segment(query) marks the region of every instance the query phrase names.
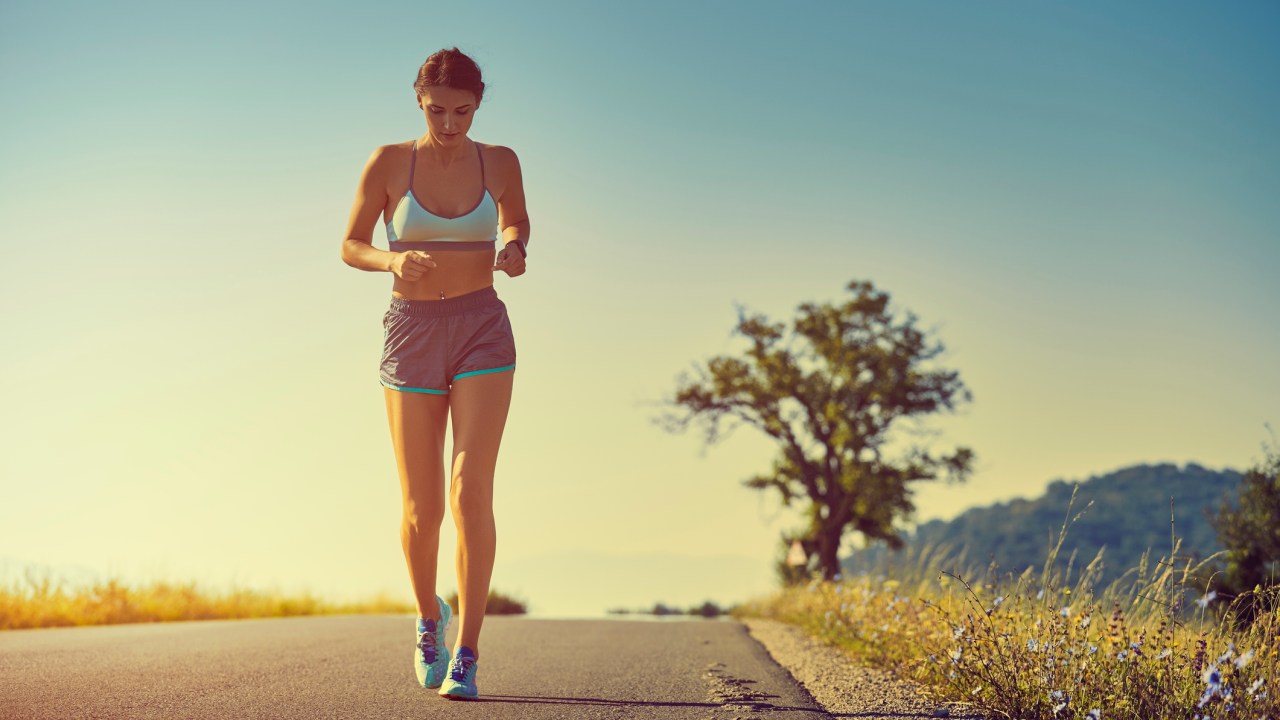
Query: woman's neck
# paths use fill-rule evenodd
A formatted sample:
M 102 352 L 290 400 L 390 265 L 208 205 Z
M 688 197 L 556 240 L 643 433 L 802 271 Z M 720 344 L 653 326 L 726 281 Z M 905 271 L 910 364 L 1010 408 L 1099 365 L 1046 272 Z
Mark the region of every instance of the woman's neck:
M 446 168 L 452 165 L 458 158 L 465 157 L 467 153 L 474 153 L 471 140 L 466 139 L 454 146 L 447 146 L 437 143 L 429 133 L 424 139 L 420 139 L 418 147 L 428 154 L 433 161 L 442 167 Z

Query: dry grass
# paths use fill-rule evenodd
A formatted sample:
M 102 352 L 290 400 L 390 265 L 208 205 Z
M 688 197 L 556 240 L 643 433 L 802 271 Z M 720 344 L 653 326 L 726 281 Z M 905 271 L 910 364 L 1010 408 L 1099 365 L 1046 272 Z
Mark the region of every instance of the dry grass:
M 961 564 L 937 549 L 917 554 L 904 564 L 832 583 L 813 582 L 743 606 L 739 614 L 769 617 L 793 623 L 859 659 L 921 681 L 938 699 L 964 702 L 994 717 L 1033 720 L 1207 718 L 1280 718 L 1280 592 L 1265 592 L 1251 598 L 1268 609 L 1249 629 L 1236 630 L 1231 606 L 1213 594 L 1202 594 L 1204 565 L 1176 559 L 1176 544 L 1167 558 L 1141 565 L 1107 587 L 1095 587 L 1102 553 L 1072 579 L 1072 562 L 1056 563 L 1068 523 L 1064 527 L 1044 566 L 1010 574 L 993 567 L 957 571 Z
M 24 573 L 25 582 L 0 585 L 0 629 L 12 629 L 150 622 L 361 613 L 414 613 L 417 609 L 411 604 L 379 596 L 364 602 L 339 604 L 327 602 L 311 595 L 292 596 L 236 588 L 223 592 L 213 592 L 201 589 L 194 583 L 155 582 L 145 586 L 130 586 L 117 579 L 76 587 L 30 570 Z

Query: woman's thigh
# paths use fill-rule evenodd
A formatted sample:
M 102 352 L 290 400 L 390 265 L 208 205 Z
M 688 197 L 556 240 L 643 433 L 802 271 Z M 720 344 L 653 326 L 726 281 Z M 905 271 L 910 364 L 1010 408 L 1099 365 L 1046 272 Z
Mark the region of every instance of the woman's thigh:
M 452 416 L 454 475 L 462 475 L 465 481 L 469 477 L 491 484 L 496 465 L 496 460 L 512 397 L 514 371 L 504 371 L 466 377 L 456 380 L 451 387 L 449 396 Z
M 449 396 L 393 390 L 384 386 L 389 426 L 401 482 L 402 494 L 407 508 L 434 509 L 438 513 L 443 513 L 444 481 L 443 452 L 447 417 L 449 412 Z

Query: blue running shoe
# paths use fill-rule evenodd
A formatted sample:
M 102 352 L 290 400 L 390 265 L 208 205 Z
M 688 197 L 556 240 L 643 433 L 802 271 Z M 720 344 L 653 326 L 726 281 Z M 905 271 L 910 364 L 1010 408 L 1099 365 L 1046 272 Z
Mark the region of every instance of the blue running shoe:
M 477 660 L 474 652 L 471 648 L 464 646 L 459 648 L 449 665 L 448 676 L 439 690 L 439 694 L 450 699 L 477 699 L 478 693 L 475 682 Z
M 446 675 L 448 666 L 448 655 L 445 643 L 445 633 L 452 614 L 450 606 L 440 597 L 435 596 L 440 614 L 440 621 L 419 618 L 417 622 L 417 641 L 415 649 L 415 674 L 420 685 L 425 688 L 435 688 L 440 687 Z

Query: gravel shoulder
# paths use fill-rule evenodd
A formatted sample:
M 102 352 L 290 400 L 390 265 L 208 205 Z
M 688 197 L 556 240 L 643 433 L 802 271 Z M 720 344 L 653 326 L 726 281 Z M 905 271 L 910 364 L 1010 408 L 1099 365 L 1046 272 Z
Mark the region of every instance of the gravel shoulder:
M 840 650 L 815 640 L 798 628 L 778 621 L 752 618 L 742 620 L 752 637 L 759 641 L 778 664 L 789 671 L 798 683 L 833 717 L 854 717 L 869 720 L 900 720 L 906 718 L 961 718 L 981 720 L 986 716 L 971 713 L 953 704 L 941 704 L 922 696 L 918 685 L 898 678 L 888 671 L 858 665 Z

